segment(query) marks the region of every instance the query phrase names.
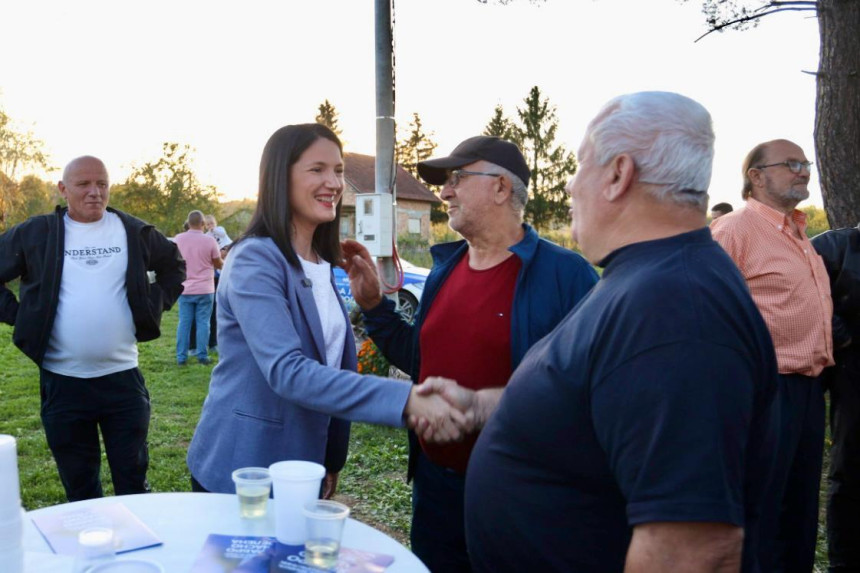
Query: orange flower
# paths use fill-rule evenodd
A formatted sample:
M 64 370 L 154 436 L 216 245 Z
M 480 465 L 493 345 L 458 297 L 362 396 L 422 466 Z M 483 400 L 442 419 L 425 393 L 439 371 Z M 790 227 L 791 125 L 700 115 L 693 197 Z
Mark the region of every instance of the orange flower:
M 358 371 L 363 374 L 373 374 L 381 376 L 388 376 L 389 364 L 386 358 L 380 352 L 370 339 L 366 339 L 362 343 L 358 353 Z

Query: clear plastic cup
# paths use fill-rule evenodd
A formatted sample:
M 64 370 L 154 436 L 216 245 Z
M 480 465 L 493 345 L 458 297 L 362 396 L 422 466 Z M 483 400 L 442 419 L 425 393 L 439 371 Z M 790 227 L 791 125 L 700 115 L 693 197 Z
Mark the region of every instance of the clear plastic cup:
M 235 470 L 232 474 L 232 478 L 235 484 L 239 505 L 240 517 L 253 519 L 265 517 L 271 490 L 272 479 L 268 469 L 259 467 L 247 467 Z
M 308 564 L 325 569 L 332 569 L 337 563 L 344 525 L 350 512 L 349 507 L 336 501 L 318 499 L 306 503 L 303 510 L 306 520 L 305 560 Z

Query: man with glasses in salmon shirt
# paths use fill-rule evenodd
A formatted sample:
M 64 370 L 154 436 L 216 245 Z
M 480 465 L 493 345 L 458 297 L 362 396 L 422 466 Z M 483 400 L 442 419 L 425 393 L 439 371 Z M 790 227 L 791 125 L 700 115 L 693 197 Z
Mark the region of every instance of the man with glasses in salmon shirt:
M 763 531 L 771 535 L 761 543 L 762 570 L 810 572 L 813 568 L 818 520 L 818 502 L 824 438 L 824 398 L 819 376 L 825 367 L 833 364 L 831 321 L 833 309 L 828 275 L 822 260 L 806 236 L 806 215 L 795 207 L 809 196 L 808 187 L 811 164 L 800 147 L 788 140 L 774 140 L 757 145 L 747 155 L 742 167 L 744 208 L 714 220 L 711 225 L 712 234 L 738 266 L 767 325 L 774 343 L 780 375 L 780 449 L 772 486 L 767 490 L 776 498 L 762 517 Z
M 533 228 L 523 222 L 530 171 L 518 146 L 499 137 L 477 136 L 463 141 L 447 156 L 418 163 L 418 174 L 429 183 L 442 186 L 440 196 L 448 205 L 449 226 L 466 240 L 432 246 L 433 268 L 428 276 L 414 325 L 409 324 L 394 312 L 394 302 L 382 297 L 378 279 L 366 250 L 353 240 L 343 243 L 353 296 L 363 311 L 369 335 L 389 360 L 419 383 L 431 376 L 446 376 L 471 389 L 504 386 L 528 349 L 554 327 L 597 282 L 597 274 L 582 256 L 540 238 Z M 410 431 L 409 478 L 413 479 L 412 551 L 434 572 L 456 573 L 472 571 L 466 551 L 464 524 L 464 473 L 478 434 L 473 434 L 459 444 L 441 445 L 422 442 Z

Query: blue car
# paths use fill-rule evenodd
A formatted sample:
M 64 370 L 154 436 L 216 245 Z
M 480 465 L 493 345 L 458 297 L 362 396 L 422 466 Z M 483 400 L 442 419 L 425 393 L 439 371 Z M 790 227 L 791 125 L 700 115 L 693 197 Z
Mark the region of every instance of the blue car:
M 399 311 L 408 321 L 412 321 L 418 308 L 425 282 L 430 270 L 413 265 L 407 261 L 400 259 L 404 276 L 403 285 L 398 292 Z M 336 287 L 349 308 L 354 304 L 348 277 L 345 271 L 338 267 L 334 267 L 334 274 Z

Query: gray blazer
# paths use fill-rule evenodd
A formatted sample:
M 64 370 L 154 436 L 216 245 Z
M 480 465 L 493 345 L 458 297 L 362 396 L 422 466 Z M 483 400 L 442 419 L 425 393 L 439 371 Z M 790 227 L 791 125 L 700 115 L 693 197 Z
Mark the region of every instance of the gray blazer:
M 324 338 L 310 283 L 302 270 L 291 266 L 270 238 L 247 238 L 231 250 L 221 276 L 217 294 L 217 318 L 220 361 L 212 373 L 209 391 L 186 458 L 192 475 L 207 491 L 233 493 L 232 470 L 248 466 L 267 466 L 277 461 L 295 459 L 323 463 L 329 472 L 339 472 L 345 462 L 350 424 L 338 418 L 402 427 L 402 415 L 412 386 L 408 382 L 355 374 L 357 360 L 351 327 L 348 331 L 341 365 L 327 367 Z

